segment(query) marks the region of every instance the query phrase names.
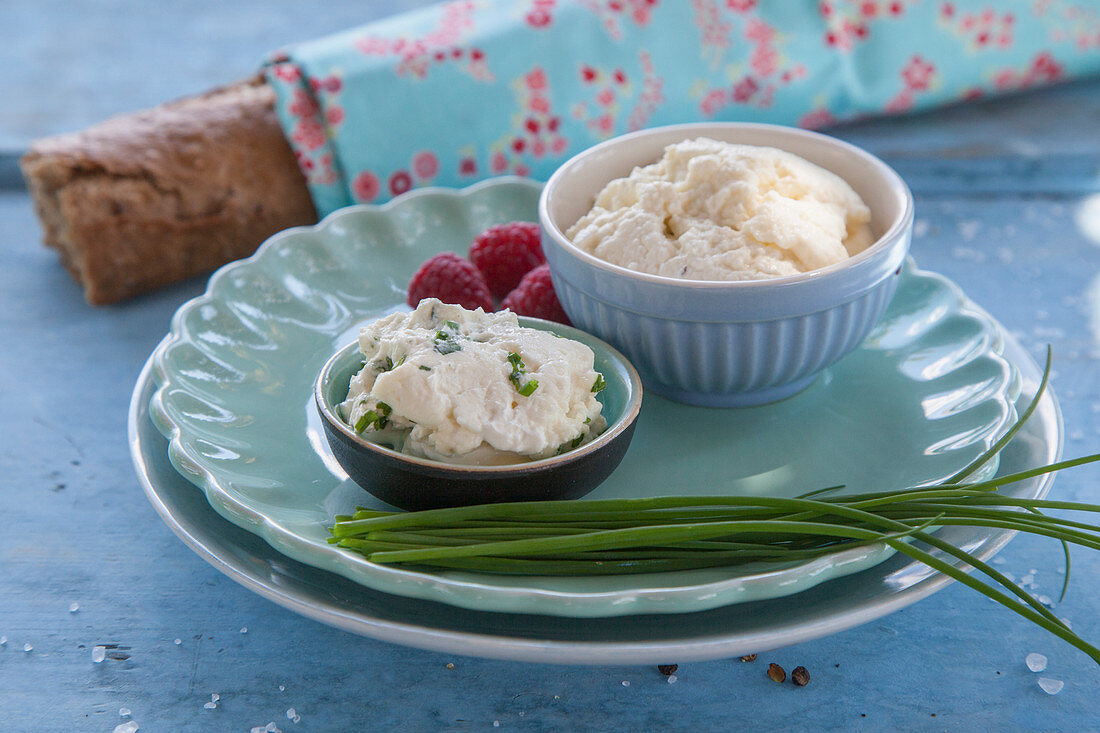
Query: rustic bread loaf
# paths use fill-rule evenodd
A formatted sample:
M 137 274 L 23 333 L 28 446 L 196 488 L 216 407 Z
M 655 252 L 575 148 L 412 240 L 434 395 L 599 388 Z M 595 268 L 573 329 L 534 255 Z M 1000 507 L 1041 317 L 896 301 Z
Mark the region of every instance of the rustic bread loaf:
M 288 227 L 317 221 L 305 182 L 280 128 L 274 107 L 275 94 L 259 77 L 197 96 L 109 120 L 84 131 L 36 141 L 20 163 L 44 229 L 45 244 L 58 250 L 65 266 L 83 287 L 90 304 L 112 303 L 210 270 L 229 261 L 250 255 L 269 235 Z

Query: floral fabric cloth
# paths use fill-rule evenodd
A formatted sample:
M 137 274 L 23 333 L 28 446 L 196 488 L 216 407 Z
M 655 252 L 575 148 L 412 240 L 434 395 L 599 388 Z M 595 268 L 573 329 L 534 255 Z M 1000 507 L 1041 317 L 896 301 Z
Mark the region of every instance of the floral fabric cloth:
M 355 202 L 380 202 L 420 185 L 460 186 L 494 175 L 511 173 L 544 179 L 570 155 L 608 137 L 644 127 L 692 121 L 733 120 L 794 124 L 814 128 L 862 115 L 899 113 L 1026 88 L 1100 71 L 1100 3 L 1092 0 L 646 0 L 460 0 L 295 46 L 275 54 L 266 66 L 267 79 L 277 92 L 279 116 L 322 215 Z

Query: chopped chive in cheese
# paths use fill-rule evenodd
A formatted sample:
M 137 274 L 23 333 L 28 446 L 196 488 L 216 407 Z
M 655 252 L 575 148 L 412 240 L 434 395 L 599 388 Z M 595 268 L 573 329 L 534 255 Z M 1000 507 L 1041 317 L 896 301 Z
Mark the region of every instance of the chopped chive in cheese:
M 512 312 L 486 313 L 426 298 L 412 313 L 391 314 L 363 327 L 359 341 L 368 365 L 390 362 L 389 369 L 363 368 L 352 378 L 347 399 L 340 407 L 342 417 L 370 439 L 411 455 L 455 463 L 480 464 L 516 463 L 554 455 L 560 446 L 570 450 L 578 436 L 582 442 L 600 433 L 606 424 L 591 385 L 600 378 L 594 367 L 594 354 L 588 345 L 544 331 L 522 327 Z

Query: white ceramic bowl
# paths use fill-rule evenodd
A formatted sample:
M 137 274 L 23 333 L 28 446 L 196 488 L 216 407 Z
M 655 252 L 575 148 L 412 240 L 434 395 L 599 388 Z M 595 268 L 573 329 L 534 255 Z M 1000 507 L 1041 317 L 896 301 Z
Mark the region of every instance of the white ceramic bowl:
M 898 174 L 875 156 L 843 141 L 797 128 L 747 123 L 707 123 L 678 125 L 640 131 L 606 141 L 575 156 L 560 167 L 549 180 L 538 202 L 544 249 L 557 295 L 573 323 L 618 347 L 635 364 L 647 388 L 677 401 L 710 406 L 749 406 L 786 398 L 809 386 L 819 372 L 857 347 L 883 314 L 895 290 L 911 237 L 913 217 L 912 194 Z M 608 181 L 628 175 L 634 167 L 657 161 L 667 145 L 697 137 L 784 149 L 835 173 L 848 182 L 870 207 L 874 245 L 839 264 L 795 276 L 744 282 L 685 280 L 637 272 L 602 260 L 574 246 L 564 232 L 593 206 L 595 197 Z

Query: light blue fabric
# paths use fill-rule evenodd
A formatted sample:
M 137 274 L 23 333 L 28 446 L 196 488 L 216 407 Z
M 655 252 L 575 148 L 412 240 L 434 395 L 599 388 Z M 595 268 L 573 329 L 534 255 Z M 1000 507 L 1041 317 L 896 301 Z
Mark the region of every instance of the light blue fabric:
M 782 1 L 726 0 L 480 0 L 449 3 L 294 46 L 273 56 L 265 72 L 278 94 L 278 113 L 321 215 L 353 202 L 381 201 L 418 185 L 461 186 L 501 172 L 544 178 L 572 154 L 610 136 L 642 127 L 701 120 L 744 120 L 819 127 L 866 114 L 901 113 L 1100 72 L 1100 9 L 1095 2 L 955 0 Z

